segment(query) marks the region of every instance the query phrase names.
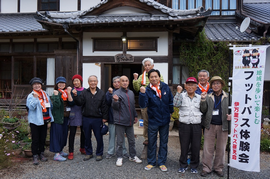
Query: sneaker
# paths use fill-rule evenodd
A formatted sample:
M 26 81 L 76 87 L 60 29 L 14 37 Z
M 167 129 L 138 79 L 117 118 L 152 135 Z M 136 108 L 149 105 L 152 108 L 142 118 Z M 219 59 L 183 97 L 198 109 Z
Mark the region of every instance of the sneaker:
M 219 177 L 223 177 L 224 175 L 223 171 L 214 171 Z
M 123 158 L 118 158 L 116 162 L 116 166 L 121 167 L 122 166 L 122 162 Z
M 86 154 L 85 148 L 80 148 L 80 150 L 81 154 L 87 155 Z
M 85 161 L 86 161 L 94 157 L 92 156 L 94 155 L 86 155 L 86 157 L 82 160 Z
M 191 173 L 193 174 L 197 174 L 198 173 L 197 169 L 191 169 Z
M 115 156 L 112 154 L 108 154 L 107 152 L 106 159 L 110 159 L 111 158 Z
M 185 171 L 189 168 L 181 168 L 177 171 L 180 173 L 185 173 Z
M 168 171 L 167 170 L 167 167 L 165 165 L 161 165 L 160 167 L 159 165 L 160 170 L 164 172 Z
M 210 174 L 204 170 L 199 174 L 203 177 L 206 177 L 208 175 L 206 174 Z
M 96 161 L 100 161 L 104 158 L 102 156 L 96 156 Z
M 34 165 L 38 165 L 39 164 L 38 159 L 38 155 L 33 155 L 33 163 Z
M 123 154 L 123 158 L 129 158 L 129 157 L 128 153 L 124 153 L 126 154 Z
M 154 166 L 149 164 L 144 168 L 144 169 L 148 171 L 152 169 Z
M 40 156 L 39 154 L 40 161 L 45 162 L 49 160 L 44 156 L 44 152 L 41 152 Z
M 129 160 L 132 161 L 136 162 L 137 163 L 142 163 L 142 159 L 141 161 L 136 155 L 134 158 L 129 157 Z
M 67 157 L 68 155 L 68 154 L 62 151 L 61 150 L 60 155 L 63 157 Z
M 70 160 L 73 160 L 74 156 L 74 154 L 73 153 L 69 153 L 68 157 L 66 157 Z
M 59 162 L 63 161 L 66 161 L 66 157 L 65 159 L 61 154 L 55 154 L 54 159 L 56 161 L 61 161 Z

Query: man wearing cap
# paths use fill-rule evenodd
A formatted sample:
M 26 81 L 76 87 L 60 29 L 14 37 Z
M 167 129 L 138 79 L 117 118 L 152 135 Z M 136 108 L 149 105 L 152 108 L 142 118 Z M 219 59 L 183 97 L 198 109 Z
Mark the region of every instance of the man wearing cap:
M 179 129 L 179 136 L 181 148 L 180 165 L 179 173 L 185 173 L 188 166 L 187 159 L 189 148 L 189 144 L 191 144 L 191 161 L 190 163 L 191 173 L 198 173 L 197 168 L 199 166 L 200 152 L 201 137 L 202 133 L 201 128 L 201 116 L 202 114 L 200 110 L 200 104 L 201 96 L 195 93 L 197 86 L 197 80 L 193 77 L 189 77 L 186 81 L 185 90 L 186 88 L 186 93 L 181 93 L 182 89 L 183 88 L 179 87 L 173 101 L 175 107 L 179 107 L 179 122 L 180 120 Z
M 200 104 L 201 108 L 201 112 L 206 113 L 206 117 L 203 123 L 204 128 L 205 126 L 204 137 L 203 157 L 202 159 L 203 169 L 201 173 L 201 176 L 205 177 L 214 170 L 215 173 L 220 177 L 224 177 L 223 169 L 225 161 L 225 150 L 227 142 L 228 134 L 228 124 L 227 120 L 230 120 L 230 115 L 228 115 L 229 95 L 221 89 L 226 85 L 222 78 L 218 76 L 214 76 L 210 81 L 210 86 L 213 90 L 213 93 L 207 95 L 205 91 L 201 95 L 201 102 Z M 214 158 L 214 162 L 213 163 L 213 158 Z M 215 158 L 214 157 L 215 152 Z

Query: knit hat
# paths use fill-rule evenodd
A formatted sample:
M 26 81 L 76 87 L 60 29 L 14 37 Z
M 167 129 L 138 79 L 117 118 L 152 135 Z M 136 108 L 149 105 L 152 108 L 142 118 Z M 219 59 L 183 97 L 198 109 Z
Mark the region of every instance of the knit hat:
M 80 80 L 82 83 L 83 79 L 82 81 L 82 76 L 78 74 L 77 74 L 72 77 L 72 81 L 76 78 Z
M 197 85 L 197 81 L 196 78 L 192 77 L 191 77 L 187 78 L 187 79 L 185 83 L 190 83 L 188 82 L 196 83 Z
M 56 84 L 61 83 L 59 82 L 66 83 L 66 81 L 65 77 L 60 76 L 60 78 L 59 76 L 56 80 Z
M 37 77 L 35 77 L 31 79 L 29 83 L 31 86 L 35 83 L 40 83 L 42 85 L 43 84 L 41 79 Z
M 212 83 L 215 81 L 220 81 L 223 87 L 225 86 L 225 81 L 219 76 L 215 76 L 211 78 L 210 83 L 210 87 L 212 87 Z

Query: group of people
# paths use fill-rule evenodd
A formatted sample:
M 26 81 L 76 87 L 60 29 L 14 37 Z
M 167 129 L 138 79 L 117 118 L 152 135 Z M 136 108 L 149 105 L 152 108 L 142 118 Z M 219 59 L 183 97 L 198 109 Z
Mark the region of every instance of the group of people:
M 106 158 L 109 159 L 116 155 L 116 166 L 122 166 L 124 157 L 136 163 L 143 163 L 136 154 L 134 132 L 133 124 L 138 121 L 137 114 L 135 108 L 135 97 L 133 92 L 128 88 L 129 84 L 129 80 L 127 76 L 117 76 L 112 79 L 113 87 L 110 87 L 106 93 L 97 87 L 98 82 L 98 78 L 94 75 L 89 76 L 88 80 L 89 88 L 85 89 L 82 86 L 82 77 L 79 75 L 74 75 L 72 79 L 74 87 L 67 87 L 66 80 L 64 77 L 57 77 L 56 82 L 55 89 L 51 98 L 46 92 L 42 90 L 42 79 L 35 77 L 30 81 L 33 91 L 27 96 L 28 119 L 30 124 L 32 139 L 33 164 L 37 165 L 41 161 L 48 161 L 44 154 L 44 146 L 47 133 L 47 123 L 51 122 L 50 137 L 50 151 L 55 153 L 54 160 L 59 161 L 65 161 L 66 157 L 71 160 L 73 159 L 74 145 L 74 140 L 77 127 L 81 126 L 80 148 L 80 152 L 86 155 L 83 160 L 86 161 L 93 158 L 93 152 L 91 138 L 93 130 L 97 143 L 96 156 L 96 160 L 99 161 L 103 159 L 103 152 L 104 146 L 101 128 L 105 122 L 108 122 L 109 134 L 109 144 Z M 223 170 L 225 158 L 225 148 L 227 143 L 228 131 L 228 124 L 227 120 L 231 120 L 228 113 L 229 95 L 221 89 L 225 86 L 224 80 L 218 76 L 214 76 L 209 82 L 209 72 L 205 70 L 201 70 L 198 74 L 198 82 L 195 77 L 190 77 L 185 81 L 184 91 L 180 84 L 174 97 L 168 85 L 162 81 L 164 81 L 158 69 L 154 69 L 154 62 L 152 58 L 147 58 L 142 61 L 145 71 L 139 76 L 136 72 L 132 82 L 134 90 L 139 92 L 139 103 L 141 110 L 141 115 L 144 121 L 144 130 L 143 135 L 145 139 L 143 143 L 147 148 L 147 159 L 148 165 L 143 169 L 150 170 L 157 165 L 161 171 L 167 171 L 166 163 L 167 157 L 167 148 L 169 132 L 169 125 L 170 119 L 175 107 L 179 108 L 179 136 L 181 149 L 181 153 L 179 161 L 180 167 L 178 172 L 183 173 L 188 169 L 188 155 L 190 154 L 190 165 L 191 173 L 198 173 L 197 169 L 200 162 L 200 149 L 202 132 L 204 136 L 204 141 L 202 161 L 203 169 L 200 175 L 204 177 L 213 170 L 219 176 L 223 176 Z M 69 154 L 62 151 L 65 146 L 69 138 Z M 125 135 L 127 136 L 129 153 L 128 155 L 125 143 Z M 157 157 L 157 139 L 159 136 L 159 148 Z M 68 129 L 70 129 L 69 137 L 68 136 Z

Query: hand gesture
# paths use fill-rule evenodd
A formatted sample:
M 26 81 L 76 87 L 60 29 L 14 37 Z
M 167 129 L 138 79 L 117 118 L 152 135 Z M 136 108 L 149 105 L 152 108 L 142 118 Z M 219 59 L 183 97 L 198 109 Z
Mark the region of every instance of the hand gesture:
M 112 94 L 113 93 L 113 89 L 110 87 L 109 86 L 108 92 Z
M 145 93 L 146 90 L 145 87 L 141 86 L 143 87 L 140 87 L 140 91 L 141 93 Z
M 70 86 L 68 87 L 67 88 L 67 93 L 70 94 L 72 89 Z
M 77 96 L 77 90 L 74 88 L 72 91 L 72 93 L 75 95 L 73 96 Z
M 114 101 L 118 101 L 119 99 L 119 97 L 115 94 L 113 97 Z
M 54 90 L 53 94 L 54 92 L 54 96 L 55 94 L 56 96 L 60 93 L 56 90 Z
M 207 94 L 206 92 L 202 92 L 201 94 L 201 98 L 204 99 L 206 98 Z
M 181 93 L 183 89 L 182 86 L 178 85 L 177 88 L 177 92 L 180 93 Z
M 38 96 L 39 95 L 35 92 L 31 93 L 33 94 L 33 97 L 37 98 Z
M 138 73 L 133 73 L 134 80 L 137 80 L 138 78 Z
M 227 114 L 227 121 L 231 121 L 231 114 Z

